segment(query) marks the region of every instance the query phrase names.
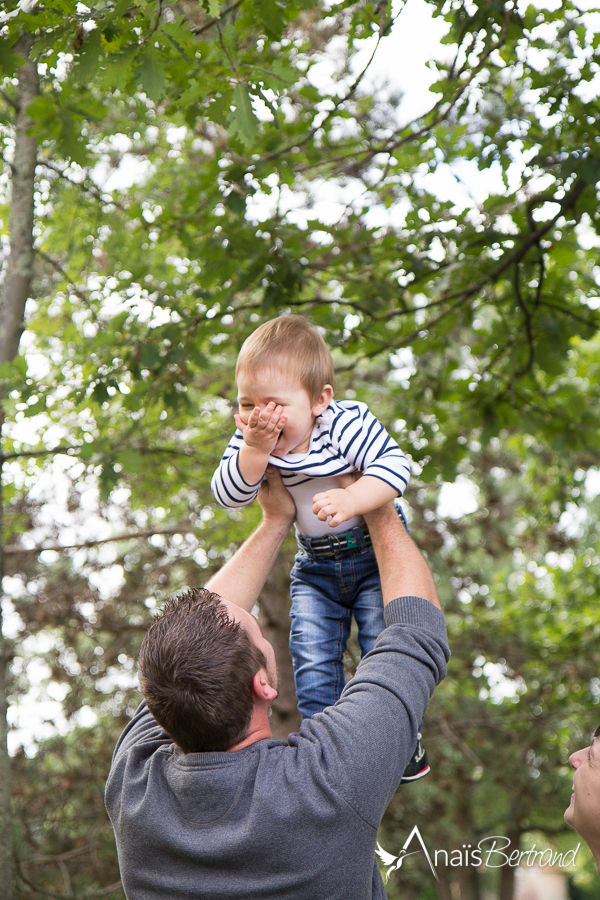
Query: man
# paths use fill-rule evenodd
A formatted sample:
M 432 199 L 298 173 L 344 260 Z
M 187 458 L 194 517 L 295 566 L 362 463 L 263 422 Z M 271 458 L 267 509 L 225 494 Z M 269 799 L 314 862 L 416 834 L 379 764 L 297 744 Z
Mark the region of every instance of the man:
M 170 603 L 148 632 L 140 656 L 140 681 L 145 699 L 118 742 L 107 785 L 106 803 L 115 832 L 123 885 L 129 900 L 381 900 L 386 896 L 375 860 L 376 831 L 417 741 L 418 728 L 435 685 L 444 675 L 448 652 L 443 618 L 430 570 L 391 506 L 370 513 L 367 519 L 380 569 L 387 626 L 334 706 L 303 722 L 300 731 L 283 742 L 272 739 L 267 715 L 277 687 L 274 654 L 251 612 L 295 515 L 294 505 L 277 472 L 269 470 L 260 497 L 264 521 L 207 586 L 212 593 L 192 592 Z
M 573 785 L 573 791 L 569 806 L 564 814 L 565 821 L 575 829 L 590 847 L 600 874 L 600 725 L 594 733 L 591 745 L 581 750 L 575 752 L 569 757 L 569 761 L 574 770 Z

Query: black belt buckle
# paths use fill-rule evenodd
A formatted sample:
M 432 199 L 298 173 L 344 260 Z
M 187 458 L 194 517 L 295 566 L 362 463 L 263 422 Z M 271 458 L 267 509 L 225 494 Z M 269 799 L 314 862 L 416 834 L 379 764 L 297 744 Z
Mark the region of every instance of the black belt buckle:
M 356 536 L 351 532 L 340 534 L 332 534 L 323 536 L 323 540 L 326 542 L 326 546 L 315 548 L 315 554 L 325 556 L 334 557 L 343 555 L 357 548 L 358 544 Z
M 345 541 L 343 541 L 345 535 L 332 534 L 327 536 L 327 540 L 329 547 L 329 552 L 334 556 L 340 553 L 342 553 L 346 550 L 347 546 Z
M 312 552 L 317 557 L 334 557 L 348 553 L 359 549 L 359 541 L 355 530 L 344 533 L 324 535 L 320 537 L 311 539 L 309 538 L 304 541 L 298 536 L 298 544 L 308 552 Z M 362 531 L 364 540 L 367 547 L 371 545 L 370 535 L 364 525 Z

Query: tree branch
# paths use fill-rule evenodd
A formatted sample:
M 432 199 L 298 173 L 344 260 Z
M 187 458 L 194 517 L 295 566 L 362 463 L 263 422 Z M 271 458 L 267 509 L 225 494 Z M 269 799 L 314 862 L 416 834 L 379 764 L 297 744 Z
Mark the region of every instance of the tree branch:
M 575 319 L 588 327 L 594 332 L 598 329 L 598 322 L 592 322 L 582 316 L 567 308 L 563 307 L 556 303 L 545 300 L 540 300 L 539 305 L 558 311 Z
M 505 271 L 522 260 L 532 246 L 536 245 L 555 225 L 568 209 L 574 206 L 578 198 L 586 186 L 585 180 L 578 177 L 560 202 L 560 210 L 553 218 L 542 225 L 535 231 L 510 237 L 518 244 L 511 252 L 502 257 L 497 266 L 492 269 L 489 273 L 468 288 L 463 289 L 446 294 L 433 303 L 438 304 L 452 300 L 458 299 L 460 303 L 477 293 L 488 284 L 496 282 Z M 428 330 L 433 324 L 437 324 L 439 318 L 422 325 L 419 331 Z M 395 310 L 389 314 L 389 319 L 403 312 Z
M 39 165 L 52 171 L 69 184 L 90 195 L 99 202 L 107 205 L 111 205 L 127 213 L 126 207 L 110 195 L 110 199 L 106 200 L 103 195 L 101 190 L 90 177 L 91 187 L 85 180 L 81 182 L 75 181 L 68 177 L 66 171 L 47 160 L 40 160 Z M 135 153 L 135 150 L 126 151 L 131 154 Z M 113 166 L 113 168 L 118 168 L 118 166 Z
M 334 101 L 333 107 L 319 124 L 310 128 L 304 138 L 263 157 L 258 163 L 268 162 L 286 153 L 295 148 L 299 148 L 306 145 L 314 136 L 316 132 L 324 126 L 338 110 L 345 103 L 353 96 L 372 63 L 382 38 L 388 33 L 396 18 L 390 18 L 384 29 L 380 28 L 377 41 L 372 54 L 363 69 L 355 79 L 344 96 Z M 301 172 L 320 165 L 325 164 L 321 162 L 303 167 L 297 167 L 296 171 Z M 326 160 L 330 162 L 336 160 Z
M 8 95 L 5 91 L 0 89 L 0 95 L 4 99 L 6 103 L 13 107 L 13 109 L 18 110 L 18 105 L 16 101 Z
M 51 900 L 71 900 L 67 895 L 49 891 L 39 887 L 29 880 L 22 870 L 22 866 L 19 860 L 17 860 L 18 874 L 21 881 L 31 890 L 37 894 L 46 897 L 51 898 Z
M 95 848 L 95 844 L 87 844 L 86 846 L 77 848 L 72 850 L 57 854 L 49 854 L 41 855 L 19 860 L 22 866 L 52 862 L 63 862 L 84 854 L 93 852 Z
M 195 35 L 199 35 L 213 27 L 219 22 L 219 19 L 213 19 L 205 25 L 195 29 L 191 29 L 191 33 Z M 225 9 L 221 11 L 220 18 L 222 18 L 242 5 L 243 0 L 238 0 Z
M 463 83 L 451 99 L 447 101 L 443 98 L 436 102 L 427 115 L 434 117 L 417 131 L 409 130 L 412 123 L 402 129 L 404 136 L 398 138 L 393 136 L 382 144 L 357 153 L 351 153 L 299 167 L 297 171 L 302 172 L 325 165 L 351 159 L 361 158 L 362 165 L 368 164 L 373 157 L 380 153 L 392 154 L 402 146 L 411 141 L 418 141 L 446 119 L 460 100 L 469 86 L 485 66 L 492 52 L 502 46 L 505 39 L 511 19 L 515 12 L 515 8 L 507 10 L 502 31 L 497 41 L 489 45 Z M 454 79 L 458 79 L 466 67 L 466 63 L 459 72 L 454 74 Z M 271 159 L 284 151 L 279 151 L 264 158 Z M 297 143 L 293 146 L 302 146 Z M 401 132 L 396 131 L 396 136 Z M 349 98 L 345 97 L 343 102 Z
M 83 444 L 77 447 L 60 447 L 44 450 L 17 452 L 2 454 L 0 454 L 0 459 L 2 462 L 20 458 L 32 458 L 58 454 L 74 456 L 77 450 L 86 445 Z
M 485 768 L 484 764 L 470 747 L 460 738 L 453 732 L 448 724 L 445 720 L 442 720 L 440 724 L 440 729 L 449 739 L 453 743 L 461 749 L 464 754 L 476 765 Z
M 88 444 L 82 444 L 78 446 L 64 447 L 58 447 L 44 450 L 16 452 L 4 454 L 0 453 L 0 461 L 8 461 L 20 458 L 31 458 L 55 455 L 67 455 L 73 458 L 77 458 L 77 451 Z M 163 454 L 169 455 L 174 457 L 181 456 L 188 458 L 192 458 L 196 456 L 196 451 L 189 448 L 163 447 L 132 447 L 142 455 Z M 122 440 L 119 444 L 111 449 L 118 450 L 126 442 Z M 132 427 L 131 431 L 136 430 Z
M 514 289 L 517 302 L 522 311 L 524 317 L 526 334 L 529 347 L 529 353 L 527 363 L 513 374 L 514 381 L 532 370 L 535 357 L 535 344 L 532 331 L 531 315 L 522 296 L 520 288 L 520 265 L 516 262 L 514 270 Z
M 5 555 L 17 556 L 30 555 L 37 555 L 47 551 L 60 552 L 70 550 L 86 549 L 112 542 L 147 538 L 156 535 L 170 535 L 190 533 L 194 530 L 190 523 L 185 523 L 177 527 L 166 529 L 151 529 L 117 535 L 108 538 L 92 540 L 70 545 L 40 545 L 30 548 L 21 547 L 17 545 L 6 546 L 4 550 Z
M 38 248 L 35 249 L 38 256 L 50 264 L 69 284 L 73 293 L 76 295 L 89 310 L 91 307 L 88 297 L 80 289 L 75 286 L 74 281 L 64 269 L 60 263 Z

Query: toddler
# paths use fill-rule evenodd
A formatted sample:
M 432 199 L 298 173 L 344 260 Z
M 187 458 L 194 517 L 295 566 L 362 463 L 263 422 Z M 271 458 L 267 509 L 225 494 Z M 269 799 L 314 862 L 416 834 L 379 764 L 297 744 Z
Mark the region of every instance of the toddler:
M 288 314 L 263 324 L 243 343 L 236 366 L 239 411 L 235 418 L 237 428 L 212 479 L 212 490 L 220 505 L 239 508 L 256 497 L 268 464 L 277 466 L 296 506 L 296 535 L 299 549 L 291 575 L 291 619 L 290 645 L 299 711 L 307 718 L 335 703 L 344 687 L 343 658 L 353 614 L 358 626 L 358 639 L 362 656 L 370 650 L 385 626 L 379 575 L 369 533 L 361 515 L 379 507 L 403 494 L 410 471 L 404 454 L 363 402 L 333 400 L 334 371 L 331 354 L 322 336 L 301 316 Z M 419 743 L 402 779 L 411 782 L 429 772 L 426 754 Z M 339 488 L 338 475 L 359 472 L 361 476 L 347 488 Z

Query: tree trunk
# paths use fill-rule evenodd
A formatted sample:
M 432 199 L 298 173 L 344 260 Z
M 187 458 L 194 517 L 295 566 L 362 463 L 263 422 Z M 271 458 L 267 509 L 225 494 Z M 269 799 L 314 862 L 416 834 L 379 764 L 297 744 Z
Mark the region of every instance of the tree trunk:
M 457 869 L 457 876 L 460 892 L 460 900 L 480 900 L 480 878 L 477 868 L 467 866 Z
M 446 872 L 442 870 L 443 871 L 438 871 L 439 882 L 437 887 L 439 900 L 453 900 L 452 891 L 452 880 Z
M 26 110 L 38 93 L 38 76 L 36 64 L 28 60 L 33 41 L 32 36 L 25 35 L 17 43 L 14 49 L 27 60 L 17 71 L 16 106 L 14 125 L 15 147 L 11 178 L 11 207 L 9 224 L 10 238 L 10 250 L 0 303 L 0 363 L 7 363 L 15 359 L 24 325 L 25 305 L 31 290 L 34 262 L 33 237 L 34 207 L 34 183 L 36 163 L 36 141 L 26 133 L 32 124 Z M 3 635 L 0 605 L 0 900 L 11 900 L 13 864 L 12 839 L 10 769 L 7 745 L 7 675 L 11 654 L 10 644 Z M 0 487 L 0 586 L 4 576 L 3 531 L 3 500 Z M 0 438 L 1 442 L 4 416 L 0 395 Z M 0 454 L 0 485 L 3 459 Z
M 26 133 L 33 124 L 26 111 L 38 94 L 38 81 L 37 68 L 34 62 L 27 61 L 17 70 L 18 82 L 16 91 L 15 146 L 11 182 L 11 205 L 9 225 L 10 235 L 10 255 L 8 259 L 3 295 L 0 301 L 0 363 L 11 361 L 16 356 L 23 328 L 25 305 L 31 289 L 34 261 L 33 236 L 34 206 L 34 182 L 37 148 L 35 139 Z M 32 37 L 28 35 L 20 39 L 15 49 L 27 58 L 33 41 Z
M 466 865 L 459 867 L 455 867 L 446 871 L 450 883 L 446 885 L 453 900 L 481 900 L 481 879 L 478 869 L 473 866 Z M 469 842 L 470 837 L 476 833 L 472 819 L 472 785 L 464 791 L 456 808 L 454 816 L 457 837 L 462 837 L 463 845 Z
M 11 900 L 12 894 L 12 835 L 10 767 L 8 755 L 7 740 L 8 725 L 7 720 L 7 672 L 10 655 L 10 648 L 2 633 L 2 608 L 0 603 L 0 900 Z M 3 584 L 4 570 L 4 560 L 2 549 L 3 503 L 2 491 L 0 486 L 0 585 Z M 0 598 L 3 598 L 3 591 L 0 591 Z M 0 466 L 0 479 L 2 474 Z
M 501 868 L 499 894 L 499 900 L 513 900 L 515 881 L 515 867 L 506 865 Z M 511 842 L 510 846 L 503 851 L 508 857 L 515 850 L 520 850 L 522 832 L 519 826 L 506 831 L 506 836 Z

